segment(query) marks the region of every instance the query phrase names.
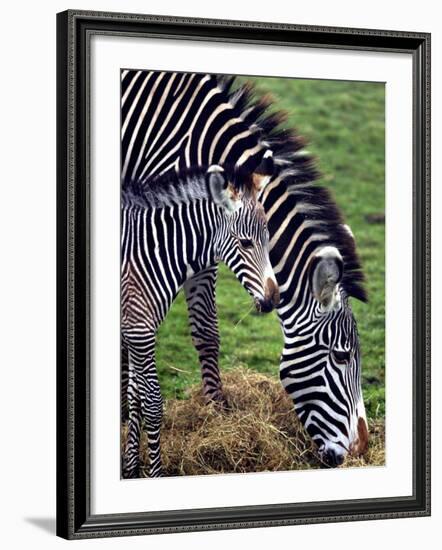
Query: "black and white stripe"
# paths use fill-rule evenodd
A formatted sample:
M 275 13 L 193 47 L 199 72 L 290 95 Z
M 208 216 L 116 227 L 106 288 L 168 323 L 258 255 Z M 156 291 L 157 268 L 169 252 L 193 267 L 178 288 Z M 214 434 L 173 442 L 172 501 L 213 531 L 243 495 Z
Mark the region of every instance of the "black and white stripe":
M 281 172 L 265 190 L 260 198 L 268 217 L 271 248 L 270 257 L 280 289 L 281 300 L 277 309 L 284 333 L 284 347 L 280 361 L 280 377 L 284 387 L 293 400 L 299 418 L 310 435 L 317 444 L 320 456 L 328 466 L 340 465 L 348 452 L 359 454 L 365 452 L 368 439 L 365 411 L 361 388 L 361 367 L 359 341 L 356 324 L 349 302 L 350 295 L 365 300 L 365 294 L 359 283 L 361 275 L 353 238 L 343 224 L 340 214 L 326 190 L 316 185 L 296 182 L 296 170 L 291 166 Z
M 281 301 L 278 309 L 285 340 L 280 369 L 282 383 L 294 400 L 296 410 L 305 427 L 317 444 L 324 461 L 331 465 L 338 465 L 348 451 L 363 452 L 366 446 L 367 430 L 361 391 L 359 340 L 349 301 L 350 297 L 366 300 L 361 284 L 362 274 L 353 239 L 328 191 L 315 184 L 318 174 L 301 138 L 293 132 L 280 128 L 281 113 L 268 114 L 269 101 L 264 98 L 253 100 L 249 87 L 241 86 L 232 92 L 232 79 L 210 75 L 159 73 L 139 71 L 123 71 L 122 76 L 123 118 L 123 161 L 124 185 L 138 177 L 142 178 L 203 163 L 223 162 L 249 172 L 271 173 L 266 163 L 273 157 L 274 177 L 260 198 L 266 212 L 270 235 L 271 260 L 281 291 Z M 193 337 L 201 361 L 204 392 L 209 399 L 223 400 L 218 365 L 219 340 L 215 304 L 216 267 L 211 267 L 184 285 Z M 321 290 L 317 283 L 325 278 L 317 276 L 330 269 L 329 283 Z M 143 120 L 140 124 L 137 119 L 143 112 Z M 323 304 L 324 295 L 330 302 Z
M 149 476 L 161 476 L 160 443 L 160 428 L 162 416 L 162 399 L 155 366 L 155 339 L 157 330 L 181 287 L 195 275 L 224 261 L 261 308 L 271 310 L 277 299 L 277 290 L 268 254 L 268 231 L 263 209 L 256 201 L 255 193 L 247 180 L 242 186 L 233 187 L 226 174 L 219 166 L 212 166 L 206 173 L 200 170 L 188 172 L 180 177 L 164 177 L 151 183 L 126 185 L 122 195 L 121 249 L 121 320 L 122 354 L 127 376 L 125 389 L 127 402 L 128 432 L 123 458 L 122 473 L 125 478 L 139 476 L 140 431 L 143 421 L 148 438 Z
M 250 122 L 265 109 L 266 104 L 256 104 L 252 110 L 248 104 L 246 88 L 240 88 L 231 93 L 232 78 L 211 75 L 190 73 L 171 73 L 124 70 L 121 75 L 122 121 L 122 183 L 124 187 L 140 180 L 152 182 L 155 177 L 173 172 L 177 173 L 195 166 L 218 164 L 232 167 L 232 172 L 251 173 L 255 172 L 265 174 L 271 172 L 268 145 L 262 139 L 262 129 Z M 204 392 L 208 400 L 223 401 L 218 365 L 219 336 L 215 300 L 216 266 L 211 266 L 203 273 L 198 273 L 184 285 L 192 338 L 200 360 Z M 126 406 L 124 401 L 127 373 L 122 359 L 122 414 L 126 416 Z
M 222 79 L 212 75 L 189 73 L 177 73 L 134 71 L 122 71 L 122 176 L 124 183 L 147 180 L 172 170 L 178 172 L 193 166 L 208 166 L 214 164 L 226 166 L 241 166 L 245 172 L 251 172 L 266 151 L 265 145 L 260 141 L 258 128 L 254 129 L 240 116 L 244 95 L 240 89 L 237 94 L 229 93 L 231 79 Z

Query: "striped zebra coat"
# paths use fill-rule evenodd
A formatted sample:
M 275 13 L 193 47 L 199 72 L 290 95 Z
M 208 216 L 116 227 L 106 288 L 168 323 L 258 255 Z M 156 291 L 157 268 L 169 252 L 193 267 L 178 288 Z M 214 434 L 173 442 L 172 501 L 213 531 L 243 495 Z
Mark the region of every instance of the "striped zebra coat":
M 361 366 L 358 334 L 349 299 L 353 297 L 365 301 L 366 295 L 361 283 L 363 278 L 353 236 L 327 190 L 315 183 L 318 173 L 311 157 L 305 150 L 303 140 L 294 132 L 281 128 L 282 113 L 268 114 L 270 102 L 266 97 L 255 100 L 250 87 L 246 85 L 234 89 L 232 78 L 209 75 L 122 71 L 122 122 L 123 186 L 139 178 L 143 181 L 149 177 L 199 164 L 226 163 L 250 173 L 272 174 L 272 180 L 258 198 L 265 210 L 270 234 L 270 258 L 280 289 L 281 300 L 277 309 L 284 335 L 284 346 L 280 362 L 280 375 L 283 386 L 293 399 L 297 414 L 318 447 L 320 457 L 329 467 L 341 464 L 347 453 L 361 454 L 367 449 L 368 433 L 361 387 Z M 215 301 L 216 267 L 199 273 L 192 282 L 184 285 L 193 340 L 198 351 L 202 370 L 204 392 L 208 399 L 223 400 L 222 387 L 218 366 L 219 340 Z
M 256 200 L 255 184 L 249 178 L 237 179 L 234 187 L 225 170 L 218 166 L 212 166 L 206 172 L 188 171 L 178 177 L 171 175 L 157 179 L 153 183 L 127 185 L 122 195 L 121 296 L 121 338 L 128 371 L 127 393 L 128 413 L 128 432 L 123 457 L 123 478 L 139 477 L 140 432 L 143 421 L 148 438 L 149 476 L 161 475 L 160 444 L 160 429 L 162 414 L 162 399 L 155 366 L 155 340 L 156 332 L 182 285 L 196 274 L 223 260 L 255 300 L 259 309 L 270 311 L 278 301 L 278 291 L 268 255 L 268 232 L 263 208 Z

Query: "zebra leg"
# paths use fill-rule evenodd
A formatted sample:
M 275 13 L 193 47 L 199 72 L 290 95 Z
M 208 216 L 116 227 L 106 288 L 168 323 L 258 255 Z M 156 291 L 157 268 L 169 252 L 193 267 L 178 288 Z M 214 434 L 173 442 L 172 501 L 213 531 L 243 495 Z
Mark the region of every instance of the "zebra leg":
M 138 377 L 136 371 L 132 362 L 130 354 L 128 354 L 127 371 L 127 384 L 125 398 L 126 398 L 128 421 L 128 431 L 122 458 L 122 477 L 126 479 L 139 477 L 139 465 L 140 459 L 139 455 L 140 449 L 141 421 L 141 417 L 140 398 L 138 384 Z
M 187 303 L 192 340 L 198 354 L 202 373 L 203 393 L 207 401 L 215 401 L 227 405 L 223 394 L 218 362 L 220 342 L 215 297 L 215 289 L 217 274 L 217 267 L 215 266 L 196 274 L 183 285 Z
M 128 394 L 129 368 L 129 360 L 128 351 L 127 347 L 123 341 L 121 341 L 121 368 L 120 391 L 121 391 L 120 406 L 121 422 L 125 422 L 128 418 L 128 400 L 127 402 Z
M 147 434 L 149 463 L 148 472 L 149 477 L 156 477 L 161 475 L 160 432 L 163 410 L 162 398 L 156 371 L 155 360 L 155 333 L 150 331 L 146 333 L 136 332 L 134 338 L 128 341 L 129 361 L 127 395 L 127 399 L 129 415 L 129 430 L 125 449 L 123 455 L 123 477 L 139 477 L 140 471 L 140 441 L 141 429 L 143 428 Z
M 148 477 L 160 477 L 162 473 L 160 437 L 163 412 L 163 402 L 161 394 L 159 382 L 155 368 L 148 368 L 143 375 L 141 385 L 141 407 L 144 426 L 148 439 L 148 452 L 149 458 Z

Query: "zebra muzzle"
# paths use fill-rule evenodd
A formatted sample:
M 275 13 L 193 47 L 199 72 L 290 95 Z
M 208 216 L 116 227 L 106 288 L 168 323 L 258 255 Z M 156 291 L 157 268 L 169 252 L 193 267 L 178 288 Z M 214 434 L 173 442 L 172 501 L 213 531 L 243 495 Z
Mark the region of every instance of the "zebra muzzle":
M 257 311 L 261 313 L 266 313 L 271 312 L 274 308 L 274 306 L 270 301 L 264 300 L 255 299 L 255 306 Z
M 258 312 L 264 313 L 268 313 L 270 312 L 278 305 L 279 301 L 279 292 L 276 298 L 273 294 L 271 298 L 259 299 L 255 299 L 255 305 Z
M 271 278 L 267 278 L 265 288 L 265 295 L 264 300 L 261 301 L 261 310 L 259 311 L 265 312 L 269 312 L 273 310 L 279 303 L 280 299 L 279 289 L 275 281 Z

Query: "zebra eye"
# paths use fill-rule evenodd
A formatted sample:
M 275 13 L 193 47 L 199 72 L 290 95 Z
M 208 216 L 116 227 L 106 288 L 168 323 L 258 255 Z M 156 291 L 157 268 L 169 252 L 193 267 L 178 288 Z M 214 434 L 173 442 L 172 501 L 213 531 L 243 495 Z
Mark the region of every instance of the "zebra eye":
M 252 247 L 253 245 L 253 241 L 250 239 L 240 239 L 240 243 L 243 248 L 248 249 Z
M 349 363 L 350 359 L 350 352 L 348 351 L 341 351 L 333 350 L 332 354 L 337 363 L 345 364 Z

